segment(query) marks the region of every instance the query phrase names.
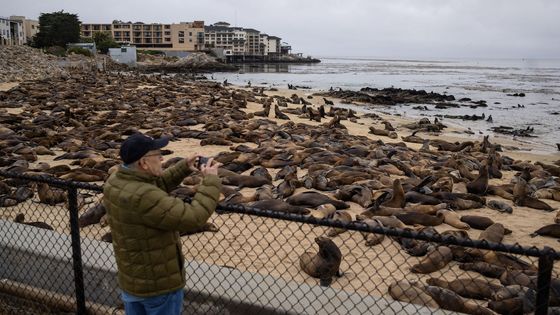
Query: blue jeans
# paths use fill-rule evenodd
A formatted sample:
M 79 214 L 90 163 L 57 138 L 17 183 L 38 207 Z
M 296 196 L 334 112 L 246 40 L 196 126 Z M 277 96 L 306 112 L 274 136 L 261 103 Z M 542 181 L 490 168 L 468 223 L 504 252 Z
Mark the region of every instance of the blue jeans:
M 129 294 L 123 291 L 121 295 L 125 308 L 125 314 L 130 315 L 177 315 L 181 314 L 183 303 L 184 292 L 182 288 L 176 291 L 152 297 L 140 297 Z

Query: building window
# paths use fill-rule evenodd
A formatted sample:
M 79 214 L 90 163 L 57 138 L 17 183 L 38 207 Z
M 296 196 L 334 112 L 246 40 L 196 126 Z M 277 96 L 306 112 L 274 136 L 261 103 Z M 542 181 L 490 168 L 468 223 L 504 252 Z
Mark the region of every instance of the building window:
M 165 25 L 164 29 L 165 28 L 166 29 L 170 29 L 170 25 Z
M 178 36 L 180 37 L 184 37 L 184 31 L 179 31 Z
M 121 48 L 121 52 L 124 53 L 128 52 L 127 51 L 127 48 Z
M 189 32 L 189 36 L 192 36 L 192 32 Z
M 167 42 L 170 42 L 172 40 L 169 38 L 165 38 L 166 43 Z
M 180 43 L 184 43 L 184 38 L 179 38 L 178 41 Z
M 167 36 L 170 36 L 171 34 L 171 32 L 170 31 L 166 31 L 163 33 Z
M 192 39 L 189 39 L 189 42 L 192 42 Z

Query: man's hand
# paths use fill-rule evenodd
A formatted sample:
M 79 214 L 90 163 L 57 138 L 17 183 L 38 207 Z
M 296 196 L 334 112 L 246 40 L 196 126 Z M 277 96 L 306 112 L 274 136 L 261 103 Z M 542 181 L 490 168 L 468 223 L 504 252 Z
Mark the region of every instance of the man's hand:
M 218 175 L 218 169 L 222 164 L 218 162 L 215 162 L 213 158 L 210 158 L 206 164 L 200 166 L 200 170 L 201 172 L 204 176 L 209 175 Z

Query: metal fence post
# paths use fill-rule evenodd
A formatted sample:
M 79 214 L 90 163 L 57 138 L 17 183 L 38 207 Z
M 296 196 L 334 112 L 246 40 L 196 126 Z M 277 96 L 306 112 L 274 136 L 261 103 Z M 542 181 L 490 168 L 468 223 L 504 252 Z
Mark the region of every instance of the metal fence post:
M 552 271 L 554 260 L 551 256 L 552 249 L 549 247 L 545 247 L 543 250 L 543 254 L 539 258 L 538 270 L 537 289 L 536 304 L 535 315 L 545 315 L 548 313 L 549 299 L 551 279 L 552 275 Z
M 76 296 L 77 310 L 77 314 L 86 314 L 85 298 L 83 273 L 79 227 L 78 213 L 77 194 L 77 187 L 69 187 L 68 193 L 68 197 L 70 216 L 71 237 L 72 251 L 74 273 Z

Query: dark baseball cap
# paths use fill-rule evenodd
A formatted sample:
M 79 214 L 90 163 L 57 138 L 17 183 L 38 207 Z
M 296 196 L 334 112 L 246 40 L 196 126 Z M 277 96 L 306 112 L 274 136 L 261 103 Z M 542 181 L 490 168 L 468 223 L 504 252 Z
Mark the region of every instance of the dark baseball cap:
M 162 137 L 158 139 L 154 139 L 141 133 L 137 133 L 128 137 L 122 144 L 120 150 L 120 156 L 122 160 L 125 164 L 129 164 L 134 162 L 138 160 L 148 152 L 152 150 L 160 149 L 166 146 L 169 142 L 169 137 Z

